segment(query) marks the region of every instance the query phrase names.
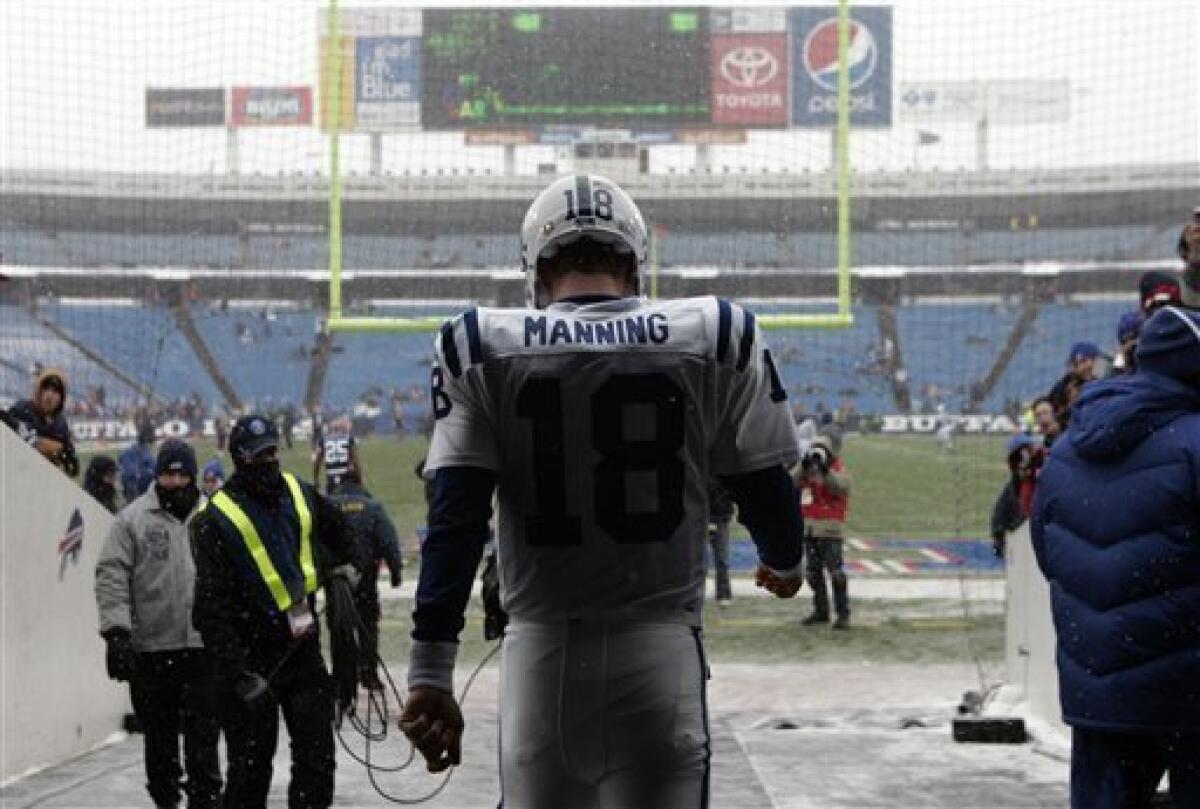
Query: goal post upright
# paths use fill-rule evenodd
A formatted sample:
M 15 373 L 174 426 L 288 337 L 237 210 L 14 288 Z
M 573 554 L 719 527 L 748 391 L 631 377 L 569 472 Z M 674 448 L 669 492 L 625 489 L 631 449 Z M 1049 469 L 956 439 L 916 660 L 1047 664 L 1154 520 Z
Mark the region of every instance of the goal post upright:
M 408 333 L 433 332 L 444 322 L 440 317 L 401 317 L 347 316 L 343 315 L 342 278 L 342 183 L 340 167 L 340 135 L 342 100 L 342 58 L 338 0 L 327 0 L 326 33 L 326 88 L 330 95 L 327 103 L 329 134 L 329 313 L 324 325 L 327 332 Z M 764 329 L 822 328 L 846 328 L 853 325 L 851 298 L 852 233 L 851 228 L 851 182 L 849 144 L 850 114 L 850 69 L 848 57 L 850 42 L 850 0 L 838 0 L 838 46 L 837 115 L 835 124 L 836 164 L 829 168 L 836 177 L 837 303 L 835 312 L 777 313 L 759 315 L 758 321 Z M 661 249 L 658 239 L 651 237 L 650 298 L 657 298 Z

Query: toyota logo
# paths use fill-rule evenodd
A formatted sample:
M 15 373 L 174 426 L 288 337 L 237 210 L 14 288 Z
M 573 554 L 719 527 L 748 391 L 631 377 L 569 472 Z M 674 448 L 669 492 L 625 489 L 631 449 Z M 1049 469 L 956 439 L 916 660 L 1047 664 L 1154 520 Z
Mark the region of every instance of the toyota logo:
M 719 65 L 720 74 L 728 82 L 740 88 L 751 89 L 763 86 L 773 80 L 779 71 L 778 61 L 771 52 L 762 47 L 752 46 L 740 46 L 726 53 Z

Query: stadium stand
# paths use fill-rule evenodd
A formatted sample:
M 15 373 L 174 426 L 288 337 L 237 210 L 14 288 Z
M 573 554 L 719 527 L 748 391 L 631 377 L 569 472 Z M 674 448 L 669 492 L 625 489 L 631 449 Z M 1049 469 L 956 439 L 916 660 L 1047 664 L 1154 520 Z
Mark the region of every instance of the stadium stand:
M 971 385 L 980 381 L 987 373 L 1017 320 L 1019 310 L 996 303 L 971 303 L 962 299 L 944 298 L 937 303 L 921 302 L 897 308 L 896 313 L 900 341 L 916 410 L 931 410 L 942 404 L 952 412 L 961 412 L 969 399 Z
M 97 347 L 110 360 L 127 372 L 167 398 L 174 399 L 195 394 L 210 402 L 219 400 L 219 392 L 180 331 L 167 308 L 130 300 L 119 306 L 107 301 L 103 305 L 62 302 L 43 304 L 41 308 L 44 313 L 85 344 Z
M 102 387 L 113 401 L 135 401 L 139 395 L 137 391 L 49 329 L 23 307 L 3 304 L 0 308 L 0 345 L 4 346 L 3 362 L 0 362 L 0 395 L 14 399 L 28 397 L 35 369 L 42 367 L 60 367 L 67 374 L 73 397 L 87 390 Z M 96 347 L 103 348 L 107 340 Z
M 389 396 L 395 388 L 407 397 L 416 399 L 414 408 L 405 407 L 407 414 L 415 419 L 417 409 L 423 415 L 428 406 L 423 397 L 429 383 L 430 364 L 432 355 L 432 337 L 428 334 L 395 334 L 386 336 L 348 333 L 335 336 L 323 396 L 323 403 L 340 409 L 349 407 L 369 393 L 381 398 Z
M 984 409 L 996 409 L 1005 399 L 1014 398 L 1026 401 L 1046 392 L 1065 373 L 1067 356 L 1073 343 L 1083 340 L 1094 342 L 1106 353 L 1111 353 L 1116 342 L 1115 329 L 1120 315 L 1137 307 L 1136 299 L 1132 292 L 1127 296 L 1101 296 L 1095 299 L 1082 297 L 1069 301 L 1058 301 L 1044 304 L 1007 370 L 984 405 Z
M 303 401 L 317 319 L 315 312 L 283 310 L 267 305 L 250 308 L 233 308 L 225 310 L 216 307 L 193 310 L 193 317 L 198 329 L 234 388 L 248 406 L 290 403 L 300 405 Z
M 832 411 L 849 402 L 858 413 L 881 413 L 895 410 L 889 379 L 882 362 L 883 352 L 876 322 L 876 306 L 858 305 L 853 308 L 854 326 L 845 330 L 788 330 L 772 334 L 770 339 L 781 376 L 798 411 L 813 413 L 819 410 Z
M 47 266 L 179 266 L 250 269 L 320 269 L 328 266 L 328 241 L 321 233 L 244 234 L 240 236 L 204 234 L 129 234 L 7 229 L 0 232 L 0 248 L 11 263 Z M 862 266 L 904 266 L 1008 263 L 1020 261 L 1135 260 L 1159 258 L 1170 239 L 1159 226 L 1144 226 L 1018 230 L 861 232 L 855 236 L 855 260 Z M 837 241 L 830 233 L 692 232 L 670 230 L 660 242 L 662 266 L 787 267 L 828 267 L 837 264 Z M 478 233 L 438 236 L 347 234 L 343 242 L 343 266 L 363 269 L 512 267 L 518 264 L 519 246 L 514 236 Z

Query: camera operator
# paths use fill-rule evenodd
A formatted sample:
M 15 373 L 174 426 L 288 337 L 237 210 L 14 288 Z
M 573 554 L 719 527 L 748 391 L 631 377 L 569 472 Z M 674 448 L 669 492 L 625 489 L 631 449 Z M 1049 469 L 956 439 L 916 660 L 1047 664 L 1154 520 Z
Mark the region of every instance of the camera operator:
M 834 629 L 843 630 L 850 627 L 850 613 L 847 576 L 845 571 L 843 546 L 851 480 L 843 462 L 837 453 L 839 448 L 835 437 L 823 433 L 816 436 L 803 458 L 795 480 L 799 491 L 805 531 L 806 578 L 813 592 L 813 613 L 800 622 L 805 626 L 828 624 L 830 619 L 829 600 L 825 577 L 826 570 L 832 586 L 835 612 Z
M 1036 484 L 1047 450 L 1043 443 L 1028 435 L 1021 434 L 1011 437 L 1007 447 L 1007 463 L 1011 476 L 1003 486 L 994 505 L 991 520 L 991 532 L 995 556 L 1003 558 L 1005 554 L 1007 534 L 1017 530 L 1027 519 L 1031 506 Z

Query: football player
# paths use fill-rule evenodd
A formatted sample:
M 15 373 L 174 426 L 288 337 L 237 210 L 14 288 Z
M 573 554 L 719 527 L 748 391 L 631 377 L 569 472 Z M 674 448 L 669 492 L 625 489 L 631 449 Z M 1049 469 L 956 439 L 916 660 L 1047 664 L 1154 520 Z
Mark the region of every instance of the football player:
M 348 416 L 342 415 L 335 419 L 316 438 L 318 444 L 316 448 L 317 457 L 314 464 L 314 480 L 319 479 L 320 470 L 323 464 L 325 472 L 325 494 L 332 494 L 342 483 L 349 473 L 353 472 L 357 477 L 357 481 L 362 484 L 364 476 L 357 449 L 357 443 L 353 435 L 351 422 Z
M 792 597 L 801 585 L 802 528 L 796 491 L 786 469 L 798 460 L 796 431 L 775 365 L 751 312 L 713 297 L 656 302 L 640 297 L 648 234 L 639 210 L 622 188 L 598 175 L 560 177 L 534 200 L 521 230 L 529 309 L 473 309 L 444 325 L 437 340 L 432 392 L 435 427 L 425 468 L 433 489 L 415 609 L 408 700 L 399 724 L 436 772 L 460 762 L 463 720 L 451 688 L 458 638 L 475 571 L 487 538 L 493 491 L 498 488 L 498 563 L 502 604 L 510 619 L 503 642 L 500 749 L 502 802 L 523 809 L 606 806 L 664 809 L 707 805 L 710 747 L 705 698 L 707 671 L 701 639 L 708 482 L 714 475 L 734 499 L 759 551 L 756 583 L 780 597 Z

